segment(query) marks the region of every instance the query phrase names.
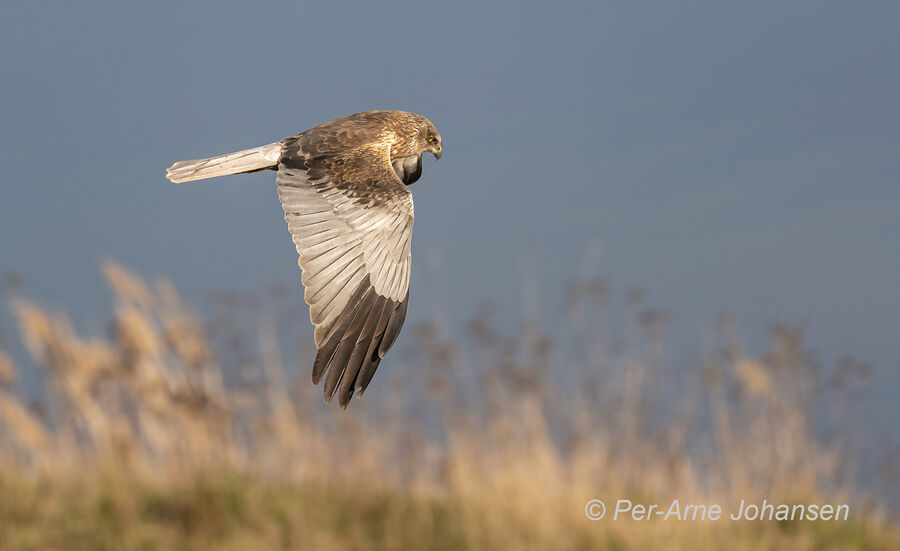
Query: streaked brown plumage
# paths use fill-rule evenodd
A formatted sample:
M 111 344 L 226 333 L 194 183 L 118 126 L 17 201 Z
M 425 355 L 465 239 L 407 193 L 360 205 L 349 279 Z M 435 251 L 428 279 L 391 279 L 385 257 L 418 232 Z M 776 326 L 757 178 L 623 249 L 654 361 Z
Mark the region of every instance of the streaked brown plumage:
M 324 398 L 327 403 L 337 394 L 340 407 L 346 407 L 354 391 L 361 397 L 383 357 L 395 342 L 406 315 L 409 296 L 410 242 L 413 223 L 413 200 L 407 187 L 421 176 L 422 154 L 429 152 L 439 159 L 442 152 L 441 137 L 430 121 L 419 115 L 398 111 L 371 111 L 339 118 L 275 143 L 222 156 L 172 164 L 166 176 L 175 183 L 230 174 L 275 169 L 278 192 L 299 257 L 306 300 L 315 329 L 315 340 L 318 351 L 311 374 L 314 385 L 324 377 Z

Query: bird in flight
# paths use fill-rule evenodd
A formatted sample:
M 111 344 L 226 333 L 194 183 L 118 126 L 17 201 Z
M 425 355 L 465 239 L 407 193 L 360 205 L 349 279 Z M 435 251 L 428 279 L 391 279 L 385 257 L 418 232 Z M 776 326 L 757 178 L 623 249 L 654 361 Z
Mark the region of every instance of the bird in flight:
M 382 359 L 396 340 L 407 313 L 411 257 L 410 245 L 413 222 L 413 200 L 407 186 L 420 179 L 423 153 L 431 153 L 439 160 L 442 153 L 442 138 L 432 123 L 421 115 L 399 111 L 369 111 L 339 118 L 271 144 L 206 159 L 179 161 L 167 169 L 167 179 L 178 183 L 233 174 L 275 170 L 278 195 L 299 256 L 306 301 L 309 305 L 317 352 L 312 371 L 313 385 L 325 377 L 324 396 L 326 404 L 337 394 L 340 407 L 346 408 L 354 392 L 361 398 Z

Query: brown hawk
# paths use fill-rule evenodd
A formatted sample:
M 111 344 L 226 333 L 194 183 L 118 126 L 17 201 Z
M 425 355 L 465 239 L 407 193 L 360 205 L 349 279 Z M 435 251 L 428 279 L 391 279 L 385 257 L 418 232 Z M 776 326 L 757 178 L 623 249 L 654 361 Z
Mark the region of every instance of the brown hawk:
M 442 152 L 441 136 L 429 120 L 417 114 L 398 111 L 369 111 L 336 119 L 299 134 L 268 145 L 206 159 L 176 162 L 167 171 L 167 179 L 177 183 L 231 174 L 277 169 L 276 183 L 279 197 L 297 250 L 318 353 L 313 364 L 312 380 L 315 385 L 325 376 L 324 396 L 327 403 L 337 394 L 340 407 L 347 407 L 354 391 L 361 397 L 382 359 L 396 340 L 406 315 L 409 297 L 410 243 L 413 224 L 413 199 L 407 187 L 421 177 L 423 153 L 430 152 L 439 160 Z

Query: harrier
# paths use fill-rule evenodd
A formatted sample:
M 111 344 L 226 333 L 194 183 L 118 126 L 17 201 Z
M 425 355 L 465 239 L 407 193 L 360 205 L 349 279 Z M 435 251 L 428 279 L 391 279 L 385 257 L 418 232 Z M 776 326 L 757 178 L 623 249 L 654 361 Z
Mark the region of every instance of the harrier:
M 167 179 L 177 183 L 233 174 L 276 170 L 277 191 L 297 250 L 317 348 L 312 373 L 313 385 L 325 377 L 324 390 L 325 403 L 337 396 L 341 408 L 347 407 L 354 391 L 362 397 L 380 362 L 396 340 L 406 315 L 409 297 L 410 245 L 413 222 L 413 200 L 407 186 L 420 179 L 423 153 L 431 153 L 439 160 L 442 152 L 441 136 L 429 120 L 417 114 L 397 111 L 371 111 L 339 118 L 275 143 L 207 159 L 180 161 L 168 168 Z

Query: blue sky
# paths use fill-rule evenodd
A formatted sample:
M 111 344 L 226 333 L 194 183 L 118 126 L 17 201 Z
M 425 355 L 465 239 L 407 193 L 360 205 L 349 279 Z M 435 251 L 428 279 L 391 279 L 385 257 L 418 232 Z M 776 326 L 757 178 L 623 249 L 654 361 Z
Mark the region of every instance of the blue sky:
M 375 108 L 405 109 L 431 117 L 445 139 L 442 161 L 425 160 L 424 177 L 414 187 L 416 218 L 411 322 L 436 315 L 461 322 L 485 297 L 516 311 L 525 286 L 539 289 L 538 306 L 552 320 L 567 279 L 597 272 L 619 289 L 645 287 L 654 304 L 672 313 L 674 347 L 697 345 L 698 327 L 720 312 L 733 312 L 757 347 L 769 322 L 802 321 L 809 329 L 809 345 L 828 359 L 849 353 L 876 365 L 874 412 L 884 427 L 897 418 L 900 326 L 900 62 L 900 4 L 891 2 L 621 3 L 391 3 L 222 3 L 11 3 L 0 18 L 2 200 L 0 204 L 0 271 L 16 270 L 26 276 L 26 294 L 102 329 L 110 305 L 97 265 L 110 257 L 145 275 L 166 274 L 188 298 L 199 304 L 211 289 L 253 290 L 274 282 L 298 282 L 299 273 L 270 172 L 178 186 L 165 182 L 163 169 L 176 160 L 214 155 L 274 141 L 338 116 Z

